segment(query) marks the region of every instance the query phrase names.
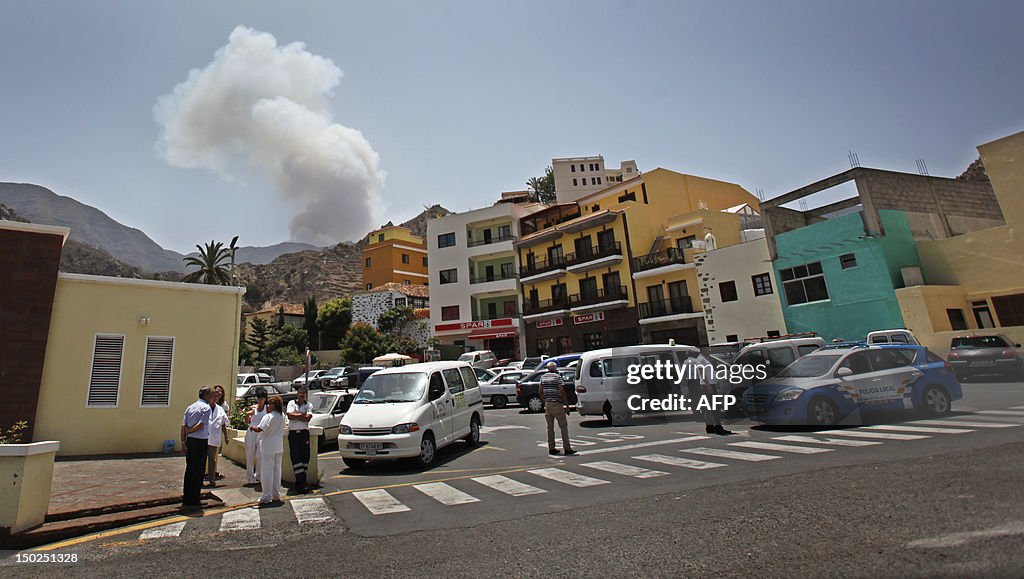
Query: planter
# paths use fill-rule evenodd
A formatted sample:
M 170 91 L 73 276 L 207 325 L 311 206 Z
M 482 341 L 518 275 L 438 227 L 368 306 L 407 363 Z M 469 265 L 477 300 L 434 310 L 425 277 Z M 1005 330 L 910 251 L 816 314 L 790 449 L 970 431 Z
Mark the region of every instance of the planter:
M 58 441 L 50 441 L 25 444 L 10 444 L 0 445 L 0 534 L 15 534 L 39 526 L 44 522 L 48 506 L 53 476 L 54 459 L 60 445 Z
M 245 431 L 228 428 L 228 434 L 221 449 L 223 456 L 244 467 L 246 463 L 245 442 Z M 322 477 L 318 463 L 318 437 L 323 433 L 323 429 L 318 427 L 310 427 L 310 460 L 307 469 L 307 482 L 311 484 L 318 483 Z M 287 439 L 287 431 L 284 433 L 284 452 L 282 460 L 282 480 L 291 483 L 295 482 L 294 475 L 292 471 L 289 447 Z

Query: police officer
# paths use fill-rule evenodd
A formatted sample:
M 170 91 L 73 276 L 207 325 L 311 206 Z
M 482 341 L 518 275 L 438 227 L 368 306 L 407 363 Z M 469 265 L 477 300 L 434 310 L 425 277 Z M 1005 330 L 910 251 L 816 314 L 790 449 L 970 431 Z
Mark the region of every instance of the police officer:
M 555 447 L 554 424 L 556 420 L 560 429 L 564 451 L 566 455 L 573 455 L 577 452 L 571 448 L 566 417 L 569 400 L 560 376 L 557 371 L 557 364 L 549 361 L 546 365 L 547 372 L 541 375 L 539 387 L 541 397 L 545 405 L 545 418 L 547 426 L 548 447 L 550 455 L 556 455 L 560 453 Z
M 306 399 L 307 388 L 303 385 L 297 389 L 297 399 L 288 402 L 286 413 L 288 420 L 288 439 L 293 471 L 297 490 L 302 493 L 307 492 L 307 469 L 310 456 L 309 435 L 308 424 L 312 417 L 311 405 Z

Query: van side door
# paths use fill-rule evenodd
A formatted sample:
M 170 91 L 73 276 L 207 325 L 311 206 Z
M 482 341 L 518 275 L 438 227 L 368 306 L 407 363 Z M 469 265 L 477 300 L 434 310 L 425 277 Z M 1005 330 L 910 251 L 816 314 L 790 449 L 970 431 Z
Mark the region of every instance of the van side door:
M 435 442 L 438 447 L 446 443 L 450 434 L 448 428 L 450 423 L 451 409 L 448 389 L 440 372 L 433 372 L 430 377 L 428 384 L 428 398 L 431 409 L 431 422 L 428 427 L 434 432 Z
M 441 370 L 448 387 L 450 412 L 447 419 L 448 423 L 447 431 L 451 441 L 469 432 L 469 411 L 465 391 L 465 384 L 458 367 Z

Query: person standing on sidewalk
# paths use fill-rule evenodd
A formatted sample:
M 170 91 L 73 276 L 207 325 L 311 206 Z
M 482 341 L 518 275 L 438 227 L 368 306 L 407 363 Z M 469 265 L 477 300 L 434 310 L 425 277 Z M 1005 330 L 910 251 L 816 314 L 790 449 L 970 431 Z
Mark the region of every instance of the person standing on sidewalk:
M 283 451 L 283 439 L 286 419 L 283 414 L 284 404 L 280 396 L 275 395 L 269 398 L 267 405 L 267 414 L 263 416 L 259 425 L 250 426 L 251 430 L 259 433 L 260 463 L 260 477 L 262 488 L 262 495 L 260 499 L 260 504 L 266 504 L 280 500 L 280 488 Z
M 561 376 L 557 371 L 557 364 L 549 361 L 546 366 L 547 372 L 541 375 L 539 382 L 540 394 L 545 406 L 545 417 L 547 428 L 549 455 L 556 455 L 560 453 L 555 447 L 554 423 L 557 421 L 561 434 L 564 451 L 566 455 L 573 455 L 577 453 L 571 447 L 568 431 L 567 418 L 568 396 L 565 391 Z
M 202 506 L 200 500 L 205 463 L 207 459 L 207 452 L 210 420 L 213 410 L 211 406 L 212 390 L 204 385 L 199 391 L 198 395 L 199 399 L 185 410 L 181 430 L 182 451 L 186 456 L 186 467 L 184 476 L 182 505 L 187 508 L 197 508 Z
M 223 477 L 217 470 L 220 448 L 227 433 L 228 416 L 226 403 L 224 401 L 225 393 L 222 385 L 215 385 L 213 389 L 208 443 L 206 477 L 210 487 L 216 487 L 216 481 Z
M 246 449 L 246 458 L 247 484 L 252 485 L 258 482 L 259 476 L 258 464 L 259 450 L 258 442 L 259 438 L 259 433 L 247 428 L 245 439 Z M 267 413 L 267 409 L 266 405 L 268 396 L 265 388 L 261 386 L 255 389 L 257 404 L 248 411 L 246 417 L 246 424 L 250 426 L 255 425 L 259 425 L 263 417 Z
M 304 494 L 307 490 L 307 469 L 310 458 L 309 423 L 312 417 L 312 406 L 306 399 L 307 388 L 301 385 L 297 390 L 297 396 L 296 400 L 289 401 L 287 407 L 289 451 L 297 490 Z

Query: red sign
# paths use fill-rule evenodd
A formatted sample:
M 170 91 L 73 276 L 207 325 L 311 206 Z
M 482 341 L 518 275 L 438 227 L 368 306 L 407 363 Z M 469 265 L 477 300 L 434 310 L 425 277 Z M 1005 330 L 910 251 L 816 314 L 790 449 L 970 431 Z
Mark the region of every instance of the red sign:
M 554 319 L 544 320 L 536 322 L 536 328 L 540 329 L 542 328 L 555 327 L 562 326 L 563 322 L 562 318 L 556 318 Z
M 574 316 L 573 323 L 576 325 L 603 321 L 605 318 L 604 312 L 595 312 L 588 314 Z
M 435 326 L 435 331 L 467 330 L 482 329 L 513 326 L 513 318 L 502 318 L 500 319 L 475 321 L 449 324 L 440 324 Z

